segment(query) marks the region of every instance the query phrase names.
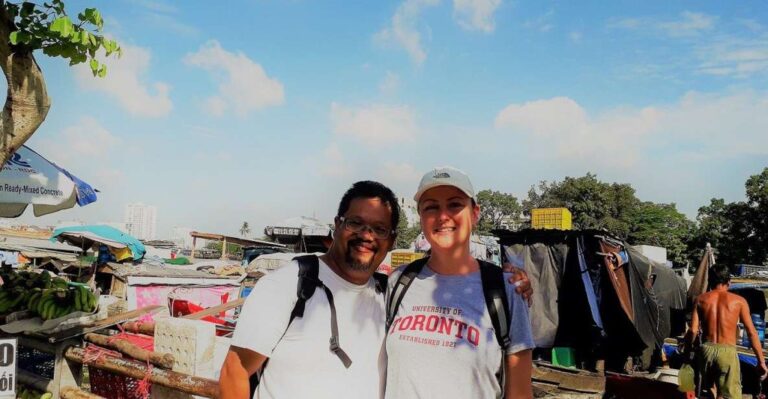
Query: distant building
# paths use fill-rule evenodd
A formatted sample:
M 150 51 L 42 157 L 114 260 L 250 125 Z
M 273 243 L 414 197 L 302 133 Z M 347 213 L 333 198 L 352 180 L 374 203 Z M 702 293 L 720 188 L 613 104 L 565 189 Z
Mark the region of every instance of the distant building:
M 156 238 L 156 206 L 146 205 L 142 203 L 127 204 L 125 215 L 125 222 L 128 233 L 138 239 L 147 240 L 152 240 Z
M 177 245 L 185 249 L 192 249 L 192 241 L 193 239 L 190 233 L 194 230 L 188 227 L 173 227 L 172 236 L 172 240 Z
M 398 197 L 398 201 L 402 212 L 406 219 L 409 227 L 417 225 L 419 222 L 419 218 L 417 209 L 417 205 L 412 198 L 404 197 Z

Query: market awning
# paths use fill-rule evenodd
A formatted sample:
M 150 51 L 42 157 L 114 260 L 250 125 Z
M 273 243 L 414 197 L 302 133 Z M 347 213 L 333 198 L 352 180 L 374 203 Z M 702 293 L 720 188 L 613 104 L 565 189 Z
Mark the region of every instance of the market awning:
M 103 244 L 110 247 L 119 249 L 128 247 L 131 250 L 132 258 L 138 260 L 142 258 L 146 252 L 144 245 L 137 239 L 121 231 L 110 226 L 102 225 L 88 225 L 84 226 L 73 226 L 56 229 L 51 236 L 51 240 L 64 241 L 76 246 L 83 248 L 89 248 L 96 244 Z

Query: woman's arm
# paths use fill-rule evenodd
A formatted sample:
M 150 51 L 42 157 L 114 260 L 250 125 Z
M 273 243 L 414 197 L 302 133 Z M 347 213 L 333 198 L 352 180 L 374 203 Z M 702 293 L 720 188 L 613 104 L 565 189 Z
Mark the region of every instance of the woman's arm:
M 533 397 L 532 384 L 532 350 L 528 349 L 512 354 L 506 355 L 506 362 L 504 395 L 505 399 L 530 399 Z

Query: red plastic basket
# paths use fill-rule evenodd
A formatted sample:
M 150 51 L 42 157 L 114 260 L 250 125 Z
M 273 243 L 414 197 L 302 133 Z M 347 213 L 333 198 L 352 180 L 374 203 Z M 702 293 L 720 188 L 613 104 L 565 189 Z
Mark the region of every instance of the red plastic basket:
M 109 399 L 147 399 L 139 390 L 139 384 L 141 380 L 116 374 L 100 369 L 88 367 L 91 390 L 92 393 Z M 146 350 L 153 350 L 153 337 L 149 336 L 126 333 L 122 333 L 114 338 L 124 339 Z M 108 352 L 108 356 L 123 357 L 122 353 L 103 349 L 99 349 Z M 151 382 L 148 389 L 151 393 Z

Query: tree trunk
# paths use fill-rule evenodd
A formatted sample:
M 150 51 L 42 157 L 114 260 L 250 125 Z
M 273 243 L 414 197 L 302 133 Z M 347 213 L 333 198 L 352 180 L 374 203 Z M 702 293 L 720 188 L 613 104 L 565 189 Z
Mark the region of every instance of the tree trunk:
M 48 95 L 42 71 L 36 61 L 31 50 L 19 45 L 10 45 L 9 34 L 16 29 L 11 16 L 7 11 L 5 2 L 0 0 L 0 65 L 8 85 L 6 101 L 0 117 L 0 165 L 4 165 L 15 151 L 26 142 L 44 121 L 50 107 L 50 99 Z

